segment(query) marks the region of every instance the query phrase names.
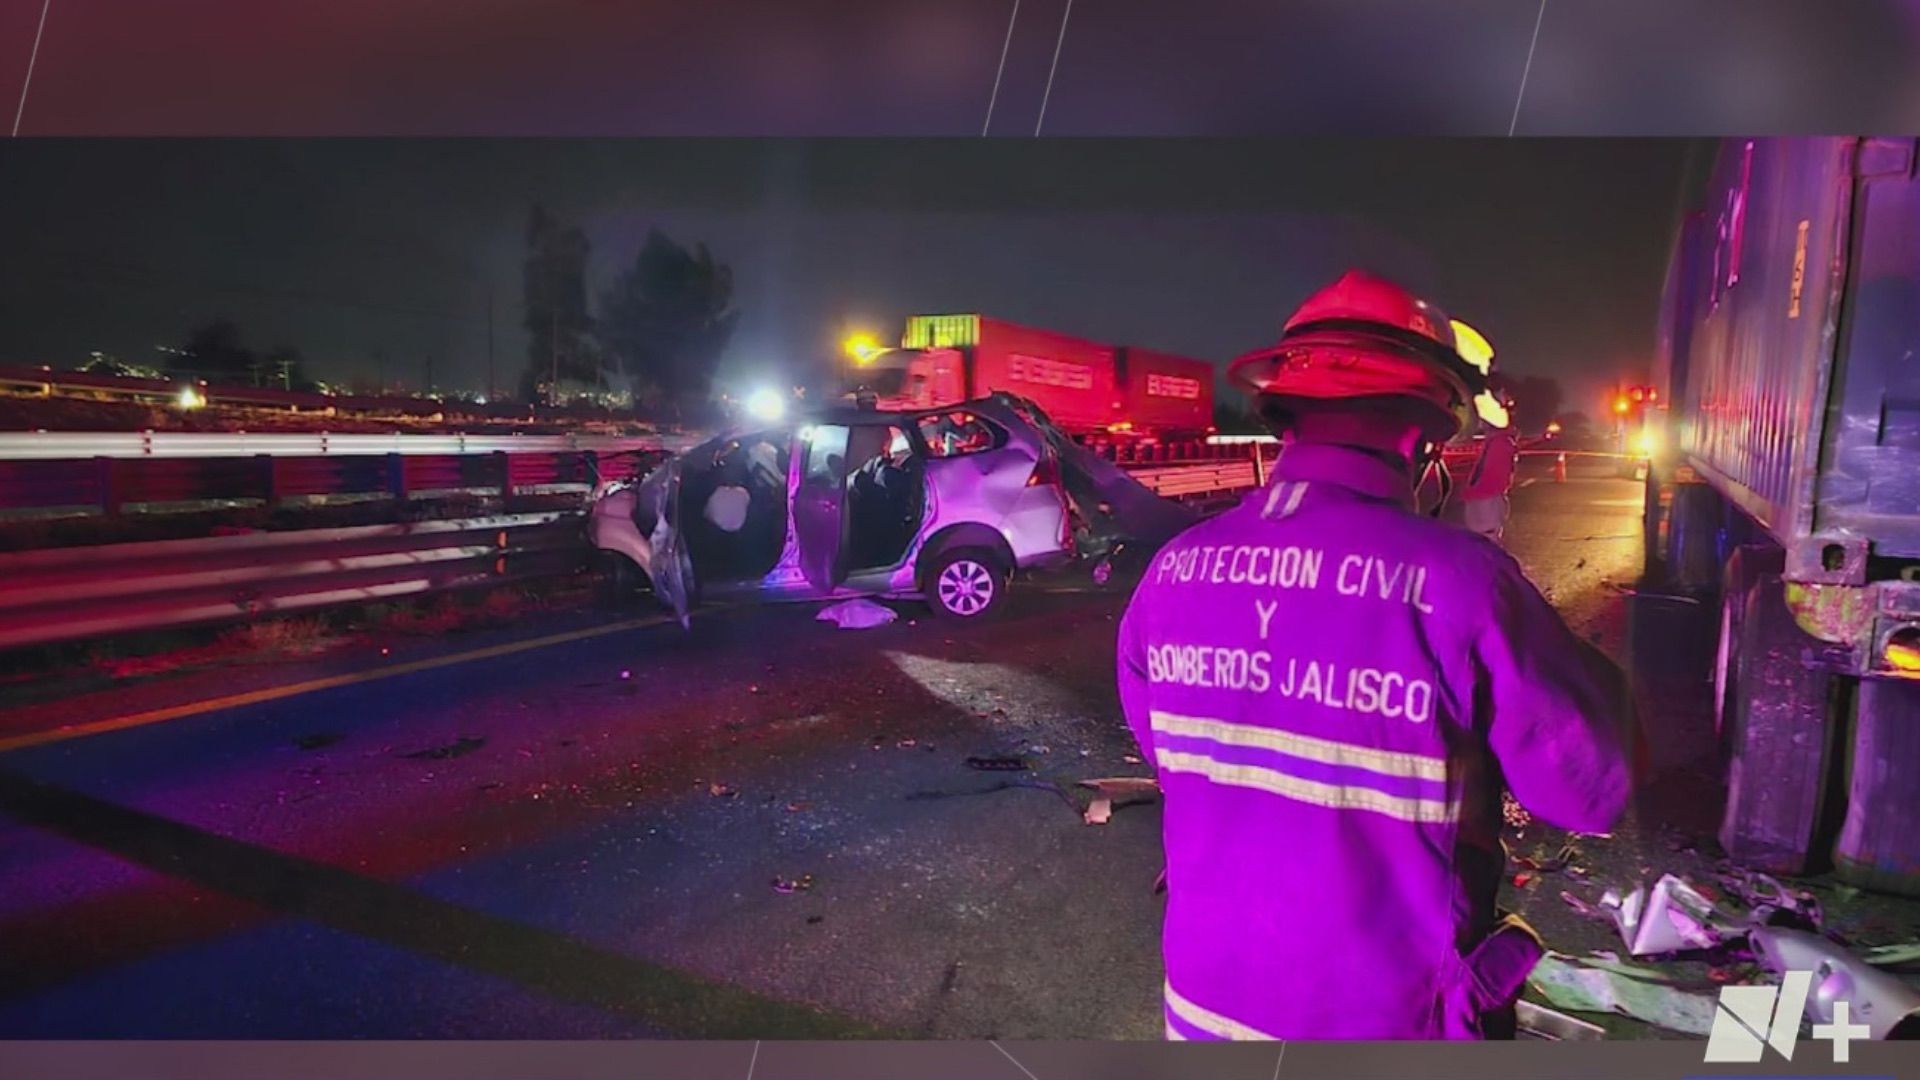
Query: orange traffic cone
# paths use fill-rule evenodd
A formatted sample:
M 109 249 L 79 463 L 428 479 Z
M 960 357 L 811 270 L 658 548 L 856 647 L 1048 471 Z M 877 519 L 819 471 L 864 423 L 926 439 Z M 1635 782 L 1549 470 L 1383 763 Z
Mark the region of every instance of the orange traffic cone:
M 1567 479 L 1567 464 L 1565 452 L 1562 452 L 1557 455 L 1554 470 L 1554 481 L 1564 483 Z

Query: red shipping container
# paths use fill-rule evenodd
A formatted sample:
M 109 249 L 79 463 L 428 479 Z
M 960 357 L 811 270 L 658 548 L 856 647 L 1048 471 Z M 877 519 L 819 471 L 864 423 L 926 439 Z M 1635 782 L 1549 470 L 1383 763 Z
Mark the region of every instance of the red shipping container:
M 1119 351 L 1117 373 L 1122 405 L 1118 422 L 1130 423 L 1134 431 L 1162 435 L 1206 433 L 1213 423 L 1214 366 L 1208 362 L 1150 350 L 1128 347 Z
M 1031 400 L 1063 427 L 1076 430 L 1104 430 L 1125 406 L 1115 390 L 1115 349 L 1089 341 L 1048 331 L 982 318 L 978 343 L 974 349 L 971 379 L 974 397 L 1002 390 Z

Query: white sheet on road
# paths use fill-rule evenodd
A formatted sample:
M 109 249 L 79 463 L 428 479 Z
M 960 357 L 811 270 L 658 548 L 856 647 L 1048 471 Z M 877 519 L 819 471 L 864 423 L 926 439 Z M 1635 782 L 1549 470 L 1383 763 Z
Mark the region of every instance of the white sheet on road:
M 893 622 L 899 616 L 894 609 L 867 599 L 853 599 L 824 607 L 817 615 L 817 621 L 832 622 L 842 629 L 864 629 L 876 627 Z

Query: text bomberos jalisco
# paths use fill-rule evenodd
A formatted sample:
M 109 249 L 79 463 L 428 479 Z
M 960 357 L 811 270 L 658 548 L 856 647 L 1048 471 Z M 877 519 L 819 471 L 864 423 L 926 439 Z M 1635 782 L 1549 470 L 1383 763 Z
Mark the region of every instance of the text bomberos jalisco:
M 1333 708 L 1426 724 L 1432 717 L 1435 690 L 1430 680 L 1370 667 L 1349 667 L 1310 658 L 1286 657 L 1281 665 L 1267 649 L 1163 643 L 1147 650 L 1149 682 L 1260 693 L 1274 690 L 1284 696 Z M 1433 612 L 1424 595 L 1428 569 L 1420 565 L 1383 560 L 1362 554 L 1346 554 L 1330 562 L 1323 550 L 1295 546 L 1232 545 L 1196 547 L 1164 553 L 1153 571 L 1155 583 L 1235 585 L 1306 591 L 1330 589 L 1342 597 L 1403 604 L 1425 615 Z M 1267 640 L 1279 600 L 1254 600 L 1260 640 Z

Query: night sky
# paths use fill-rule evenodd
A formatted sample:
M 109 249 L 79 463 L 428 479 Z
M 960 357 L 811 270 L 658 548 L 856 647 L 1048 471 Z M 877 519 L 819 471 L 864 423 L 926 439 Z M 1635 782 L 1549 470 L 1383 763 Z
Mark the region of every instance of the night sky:
M 498 384 L 508 388 L 525 363 L 519 277 L 528 207 L 537 200 L 588 231 L 596 291 L 630 260 L 650 226 L 710 248 L 734 269 L 742 323 L 724 364 L 730 378 L 747 381 L 829 353 L 848 321 L 891 335 L 911 312 L 979 311 L 1107 341 L 1161 348 L 1219 361 L 1272 340 L 1290 306 L 1352 264 L 1399 277 L 1486 330 L 1513 370 L 1562 376 L 1572 391 L 1645 363 L 1690 143 L 1658 140 L 1294 140 L 1242 141 L 831 141 L 611 140 L 17 141 L 0 146 L 0 271 L 9 313 L 0 323 L 0 363 L 73 363 L 95 348 L 140 361 L 212 315 L 235 318 L 251 345 L 300 347 L 322 379 L 384 378 L 418 387 L 430 357 L 440 389 L 484 389 L 487 377 L 487 293 L 493 290 Z
M 969 135 L 980 133 L 1008 28 L 1012 0 L 164 0 L 51 0 L 21 131 L 30 135 Z M 1059 60 L 1044 131 L 1064 135 L 1453 134 L 1716 134 L 1916 130 L 1920 123 L 1920 0 L 1549 0 L 1425 0 L 1081 0 L 1059 35 L 1067 0 L 1023 0 L 1008 55 L 994 134 L 1032 134 L 1058 42 Z M 44 0 L 0 0 L 0 90 L 11 121 Z

